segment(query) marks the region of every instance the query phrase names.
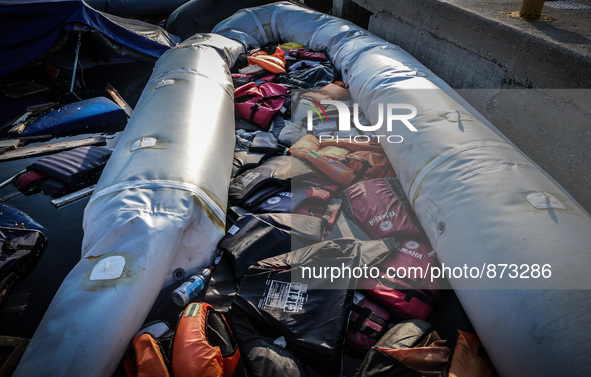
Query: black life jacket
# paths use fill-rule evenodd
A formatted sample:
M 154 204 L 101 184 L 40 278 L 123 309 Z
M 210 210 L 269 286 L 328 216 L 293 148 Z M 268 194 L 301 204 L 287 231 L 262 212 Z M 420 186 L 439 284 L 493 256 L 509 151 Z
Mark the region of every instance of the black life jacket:
M 34 229 L 28 229 L 20 227 L 0 227 L 0 305 L 4 302 L 13 286 L 30 274 L 37 264 L 45 248 L 47 240 L 45 236 L 40 230 Z
M 353 377 L 420 377 L 425 375 L 432 376 L 436 375 L 441 376 L 448 363 L 450 350 L 444 346 L 438 336 L 429 323 L 421 320 L 409 320 L 397 324 L 388 331 L 368 352 Z M 409 365 L 417 369 L 412 369 Z
M 232 173 L 232 177 L 235 177 L 241 174 L 247 170 L 257 167 L 260 163 L 264 160 L 265 154 L 261 153 L 256 153 L 248 151 L 239 151 L 234 153 Z
M 248 372 L 248 377 L 276 377 L 280 376 L 301 377 L 308 377 L 309 375 L 303 363 L 291 352 L 285 348 L 285 344 L 280 337 L 276 338 L 265 336 L 258 332 L 251 323 L 247 317 L 236 315 L 230 315 L 228 318 L 236 338 L 240 347 L 241 353 Z
M 356 279 L 350 275 L 331 281 L 330 276 L 318 277 L 324 267 L 355 268 L 369 261 L 383 258 L 390 250 L 383 241 L 370 241 L 366 244 L 353 239 L 340 239 L 332 241 L 325 241 L 274 257 L 264 259 L 249 267 L 242 276 L 238 292 L 233 301 L 231 313 L 247 317 L 261 323 L 285 338 L 286 348 L 301 360 L 324 376 L 331 376 L 340 374 L 340 357 L 346 331 L 346 325 L 352 302 L 352 289 Z M 309 272 L 315 267 L 316 274 Z
M 321 241 L 325 223 L 320 219 L 310 216 L 286 214 L 247 214 L 238 218 L 234 224 L 218 244 L 218 249 L 223 251 L 222 258 L 212 276 L 205 293 L 205 300 L 219 310 L 228 311 L 238 288 L 238 283 L 243 273 L 253 264 L 260 260 L 288 252 Z
M 229 189 L 229 200 L 234 205 L 240 206 L 246 209 L 251 209 L 261 202 L 274 195 L 275 193 L 288 190 L 291 184 L 292 179 L 302 179 L 314 177 L 315 173 L 302 162 L 295 158 L 288 156 L 278 156 L 269 159 L 260 165 L 241 174 L 232 180 Z
M 323 232 L 323 220 L 310 216 L 286 214 L 248 214 L 238 219 L 218 244 L 218 248 L 228 253 L 231 257 L 234 269 L 235 279 L 239 280 L 243 273 L 252 265 L 261 260 L 283 254 L 302 247 L 306 245 L 310 245 L 321 241 Z

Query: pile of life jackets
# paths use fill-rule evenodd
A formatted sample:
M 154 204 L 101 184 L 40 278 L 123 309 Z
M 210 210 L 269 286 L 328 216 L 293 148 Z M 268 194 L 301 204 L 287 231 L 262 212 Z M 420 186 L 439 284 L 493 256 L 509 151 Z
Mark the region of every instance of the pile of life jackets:
M 339 131 L 337 121 L 315 121 L 313 131 L 307 128 L 302 98 L 317 104 L 324 100 L 338 100 L 353 107 L 349 93 L 325 52 L 289 42 L 250 50 L 241 57 L 233 69 L 235 90 L 236 146 L 230 187 L 227 232 L 217 246 L 221 257 L 205 290 L 183 310 L 173 336 L 160 338 L 143 333 L 134 339 L 124 364 L 128 376 L 183 376 L 358 376 L 494 376 L 494 370 L 477 336 L 455 326 L 447 342 L 439 336 L 441 325 L 432 320 L 441 296 L 440 281 L 431 277 L 427 267 L 437 265 L 437 258 L 387 156 L 373 135 L 351 127 L 350 131 Z M 426 270 L 422 276 L 389 273 L 418 268 Z M 372 268 L 373 275 L 350 273 Z M 368 121 L 359 113 L 359 122 Z M 144 370 L 162 371 L 150 374 Z

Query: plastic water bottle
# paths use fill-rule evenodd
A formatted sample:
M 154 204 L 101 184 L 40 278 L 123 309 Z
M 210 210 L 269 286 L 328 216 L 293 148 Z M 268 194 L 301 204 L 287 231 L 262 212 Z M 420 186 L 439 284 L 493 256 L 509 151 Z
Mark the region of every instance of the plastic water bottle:
M 179 288 L 175 289 L 172 293 L 172 299 L 174 303 L 178 306 L 183 307 L 187 305 L 190 301 L 193 298 L 202 290 L 205 284 L 209 278 L 211 274 L 211 268 L 205 268 L 202 272 L 192 276 L 187 279 Z

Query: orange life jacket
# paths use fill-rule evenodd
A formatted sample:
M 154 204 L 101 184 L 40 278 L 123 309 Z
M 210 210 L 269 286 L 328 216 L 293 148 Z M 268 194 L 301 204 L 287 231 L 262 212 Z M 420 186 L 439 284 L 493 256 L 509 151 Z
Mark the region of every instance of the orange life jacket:
M 302 96 L 312 99 L 319 103 L 323 100 L 337 100 L 340 98 L 345 97 L 350 95 L 349 91 L 344 87 L 344 83 L 337 81 L 326 85 L 315 91 L 311 91 L 303 93 Z
M 314 151 L 310 151 L 303 159 L 313 166 L 317 171 L 321 172 L 324 176 L 340 186 L 346 187 L 362 179 L 367 171 L 371 166 L 367 161 L 346 157 L 339 160 L 333 159 Z M 361 167 L 357 170 L 350 165 L 351 161 L 360 162 Z
M 454 351 L 449 372 L 449 377 L 493 377 L 495 373 L 493 366 L 485 351 L 481 342 L 476 335 L 458 330 L 458 339 Z
M 278 45 L 275 51 L 272 55 L 268 55 L 263 49 L 259 51 L 254 55 L 247 57 L 249 64 L 256 64 L 268 71 L 268 72 L 275 73 L 285 72 L 285 67 L 286 63 L 285 58 L 285 53 L 283 49 Z
M 298 140 L 289 150 L 292 155 L 300 159 L 306 160 L 337 183 L 343 186 L 347 186 L 355 181 L 372 179 L 386 177 L 394 177 L 395 173 L 392 168 L 389 160 L 382 148 L 378 143 L 358 143 L 343 141 L 338 142 L 330 141 L 323 141 L 321 144 L 315 135 L 307 134 Z M 363 172 L 362 176 L 358 176 L 359 172 Z M 315 152 L 310 155 L 309 152 Z M 320 158 L 311 158 L 316 156 Z
M 127 377 L 170 377 L 168 367 L 159 344 L 150 334 L 144 333 L 135 337 L 132 341 L 131 348 L 132 352 L 127 354 L 123 361 L 123 369 Z
M 305 159 L 305 156 L 311 151 L 318 151 L 320 148 L 320 144 L 318 140 L 314 135 L 310 134 L 306 134 L 297 141 L 289 150 L 290 154 L 300 159 Z
M 190 303 L 183 312 L 175 333 L 172 352 L 172 367 L 175 377 L 231 377 L 238 363 L 240 356 L 237 343 L 233 337 L 224 316 L 207 303 Z

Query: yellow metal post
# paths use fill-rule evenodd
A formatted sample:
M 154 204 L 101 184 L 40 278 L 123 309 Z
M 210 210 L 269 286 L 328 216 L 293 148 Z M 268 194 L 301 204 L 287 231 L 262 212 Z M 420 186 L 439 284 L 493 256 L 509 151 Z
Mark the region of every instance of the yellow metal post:
M 545 1 L 555 1 L 553 0 L 523 0 L 521 8 L 519 14 L 520 17 L 526 20 L 536 20 L 540 19 L 542 13 L 542 9 Z

